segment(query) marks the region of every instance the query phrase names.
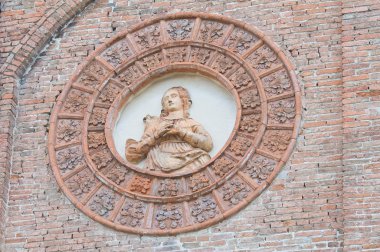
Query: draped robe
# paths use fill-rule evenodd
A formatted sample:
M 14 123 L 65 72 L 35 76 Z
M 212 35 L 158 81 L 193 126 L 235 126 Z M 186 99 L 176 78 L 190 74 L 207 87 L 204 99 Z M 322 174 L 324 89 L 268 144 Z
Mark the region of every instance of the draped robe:
M 137 164 L 146 157 L 145 167 L 146 169 L 166 172 L 170 172 L 181 169 L 192 171 L 203 165 L 211 159 L 208 153 L 212 148 L 212 140 L 208 132 L 198 123 L 191 118 L 169 119 L 162 117 L 152 117 L 150 115 L 145 123 L 145 130 L 140 142 L 138 142 L 132 139 L 128 139 L 126 145 L 126 154 L 127 160 Z M 166 135 L 161 137 L 157 136 L 160 123 L 165 122 L 169 121 L 186 132 L 185 136 L 173 135 Z M 138 150 L 135 148 L 139 144 L 143 147 Z

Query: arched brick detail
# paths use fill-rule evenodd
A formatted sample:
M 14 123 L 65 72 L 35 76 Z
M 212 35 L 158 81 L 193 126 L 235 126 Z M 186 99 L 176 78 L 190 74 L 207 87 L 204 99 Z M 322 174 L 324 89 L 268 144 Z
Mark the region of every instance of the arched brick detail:
M 9 51 L 4 61 L 0 66 L 0 135 L 0 155 L 1 159 L 0 164 L 0 244 L 3 244 L 6 213 L 7 207 L 9 183 L 9 179 L 12 163 L 12 154 L 13 130 L 16 122 L 17 112 L 17 103 L 18 86 L 21 79 L 33 63 L 35 59 L 43 49 L 48 41 L 66 24 L 86 7 L 86 6 L 94 0 L 59 0 L 54 3 L 46 4 L 46 9 L 34 26 L 19 40 L 17 45 L 10 49 L 4 45 L 0 46 L 0 52 L 3 53 Z M 9 11 L 8 13 L 3 11 L 2 18 L 6 21 L 11 21 L 13 16 L 22 15 L 23 10 Z M 37 3 L 34 3 L 34 9 L 42 8 Z

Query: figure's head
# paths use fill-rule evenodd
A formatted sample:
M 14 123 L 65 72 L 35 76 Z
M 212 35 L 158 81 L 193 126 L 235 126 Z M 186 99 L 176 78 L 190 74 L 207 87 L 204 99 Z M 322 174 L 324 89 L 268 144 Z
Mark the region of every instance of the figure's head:
M 162 111 L 161 115 L 163 116 L 167 116 L 170 112 L 182 110 L 184 112 L 184 116 L 185 118 L 189 117 L 189 113 L 188 111 L 192 103 L 188 92 L 185 88 L 181 87 L 172 87 L 166 91 L 161 101 L 162 107 Z

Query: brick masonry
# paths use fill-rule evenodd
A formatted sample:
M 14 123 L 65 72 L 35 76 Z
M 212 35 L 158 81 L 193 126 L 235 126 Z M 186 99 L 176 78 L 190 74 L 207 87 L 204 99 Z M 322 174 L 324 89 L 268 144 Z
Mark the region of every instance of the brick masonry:
M 342 43 L 343 55 L 342 59 L 343 97 L 343 172 L 343 186 L 344 246 L 347 251 L 380 251 L 380 190 L 379 138 L 380 102 L 380 74 L 380 3 L 372 4 L 368 1 L 344 1 L 342 14 Z
M 377 0 L 322 1 L 318 0 L 198 1 L 97 0 L 93 1 L 76 0 L 58 1 L 7 0 L 2 4 L 0 16 L 0 197 L 0 219 L 1 251 L 187 251 L 373 251 L 380 250 L 380 177 L 378 173 L 380 164 L 378 123 L 379 119 L 380 25 L 380 5 Z M 168 237 L 139 236 L 116 232 L 91 220 L 74 207 L 58 188 L 48 162 L 47 149 L 47 138 L 49 117 L 56 98 L 76 68 L 94 49 L 119 31 L 152 16 L 180 11 L 200 11 L 220 14 L 249 23 L 267 34 L 283 49 L 296 67 L 303 97 L 302 126 L 293 155 L 269 188 L 246 208 L 227 220 L 204 230 Z

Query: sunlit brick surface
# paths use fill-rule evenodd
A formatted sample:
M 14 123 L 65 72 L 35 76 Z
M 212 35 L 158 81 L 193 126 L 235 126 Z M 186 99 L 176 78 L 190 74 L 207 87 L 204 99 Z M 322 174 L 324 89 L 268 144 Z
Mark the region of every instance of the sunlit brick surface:
M 359 1 L 322 1 L 318 0 L 292 1 L 154 1 L 60 1 L 56 0 L 40 1 L 7 0 L 2 6 L 0 17 L 0 227 L 2 251 L 222 251 L 245 250 L 254 251 L 375 251 L 380 249 L 379 160 L 379 51 L 380 7 L 377 0 Z M 221 14 L 247 23 L 260 29 L 283 49 L 294 65 L 301 89 L 303 106 L 301 128 L 293 154 L 269 188 L 248 206 L 227 220 L 203 230 L 171 237 L 137 236 L 114 231 L 86 217 L 59 191 L 47 158 L 47 138 L 50 113 L 57 97 L 78 65 L 100 44 L 123 29 L 155 15 L 174 13 L 181 11 L 198 11 Z

